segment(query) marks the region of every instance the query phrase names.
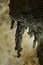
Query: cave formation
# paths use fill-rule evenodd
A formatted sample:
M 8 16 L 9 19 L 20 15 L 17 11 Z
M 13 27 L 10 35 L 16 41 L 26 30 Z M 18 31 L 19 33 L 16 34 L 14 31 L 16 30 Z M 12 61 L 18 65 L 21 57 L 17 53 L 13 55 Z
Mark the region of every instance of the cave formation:
M 41 0 L 10 0 L 9 7 L 10 11 L 9 14 L 11 18 L 12 22 L 11 20 L 11 29 L 12 29 L 15 21 L 17 21 L 17 27 L 15 37 L 15 43 L 16 45 L 15 50 L 17 50 L 18 56 L 19 58 L 21 56 L 20 52 L 22 51 L 21 45 L 22 39 L 22 33 L 23 35 L 25 28 L 26 30 L 28 26 L 29 31 L 27 32 L 28 36 L 29 34 L 31 38 L 34 34 L 33 48 L 34 48 L 36 44 L 36 40 L 38 42 L 37 49 L 38 53 L 37 54 L 39 58 L 40 62 L 40 65 L 41 65 L 43 64 L 43 55 L 42 56 L 43 50 L 42 53 L 39 53 L 43 48 L 40 50 L 41 47 L 40 42 L 42 38 L 43 40 L 43 1 Z M 40 59 L 40 57 L 41 57 L 41 58 Z M 42 63 L 42 64 L 41 64 L 41 63 Z

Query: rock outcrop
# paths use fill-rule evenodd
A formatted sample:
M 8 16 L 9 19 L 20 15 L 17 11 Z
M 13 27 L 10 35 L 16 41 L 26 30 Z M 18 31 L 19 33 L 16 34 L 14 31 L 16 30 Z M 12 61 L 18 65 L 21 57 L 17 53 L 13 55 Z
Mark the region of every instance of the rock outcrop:
M 8 7 L 10 1 L 9 0 L 0 0 L 0 65 L 39 65 L 38 58 L 37 58 L 36 50 L 34 50 L 32 49 L 32 44 L 33 44 L 32 42 L 33 42 L 33 38 L 30 39 L 26 33 L 27 30 L 25 32 L 23 36 L 23 42 L 22 42 L 22 46 L 24 50 L 22 51 L 22 56 L 18 60 L 16 51 L 14 50 L 14 46 L 15 46 L 15 33 L 16 31 L 15 30 L 16 30 L 16 22 L 13 29 L 12 30 L 10 30 L 10 26 L 11 26 L 11 20 L 9 16 L 9 7 Z M 33 52 L 29 53 L 30 51 L 33 51 Z M 28 39 L 27 38 L 28 38 Z M 27 41 L 26 41 L 27 40 Z

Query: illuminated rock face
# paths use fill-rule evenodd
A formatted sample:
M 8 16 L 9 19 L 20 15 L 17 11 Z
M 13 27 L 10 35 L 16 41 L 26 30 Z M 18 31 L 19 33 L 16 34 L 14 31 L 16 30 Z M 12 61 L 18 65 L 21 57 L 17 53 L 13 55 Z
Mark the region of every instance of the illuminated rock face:
M 32 42 L 33 42 L 33 38 L 30 39 L 29 36 L 27 35 L 27 30 L 24 32 L 24 35 L 23 35 L 22 48 L 23 48 L 22 55 L 19 59 L 17 58 L 17 52 L 14 50 L 14 47 L 15 47 L 15 33 L 16 33 L 16 22 L 13 29 L 11 31 L 10 26 L 11 26 L 11 20 L 8 14 L 9 14 L 9 7 L 8 7 L 9 0 L 0 0 L 0 65 L 24 65 L 25 64 L 25 65 L 32 65 L 33 62 L 33 65 L 39 65 L 39 63 L 38 63 L 38 58 L 37 57 L 36 51 L 31 52 L 33 49 L 32 49 L 32 45 L 34 44 Z M 30 58 L 32 58 L 31 60 Z M 31 52 L 31 53 L 30 52 Z M 30 53 L 30 54 L 29 53 Z M 32 53 L 32 54 L 31 54 Z M 26 59 L 26 60 L 25 60 Z M 37 60 L 37 61 L 36 61 Z M 34 63 L 35 62 L 35 63 Z
M 14 39 L 15 39 L 15 33 L 16 33 L 16 22 L 13 29 L 11 31 L 10 26 L 11 26 L 11 20 L 8 14 L 9 13 L 9 7 L 8 7 L 8 4 L 9 2 L 8 2 L 9 0 L 0 0 L 1 4 L 0 4 L 0 65 L 32 65 L 33 64 L 33 65 L 39 65 L 39 63 L 38 63 L 38 58 L 37 57 L 36 51 L 32 51 L 34 49 L 32 47 L 33 46 L 33 43 L 32 43 L 33 42 L 33 38 L 30 39 L 27 33 L 27 29 L 26 32 L 25 31 L 23 36 L 22 47 L 23 49 L 21 53 L 22 54 L 21 57 L 19 59 L 17 58 L 17 52 L 14 50 L 14 47 L 15 47 L 15 40 Z M 4 2 L 2 3 L 2 1 Z M 31 53 L 29 53 L 30 51 Z M 6 6 L 5 5 L 6 5 Z M 32 51 L 32 52 L 31 51 Z M 37 60 L 37 61 L 36 60 Z
M 10 13 L 9 13 L 12 20 L 11 27 L 12 30 L 15 19 L 17 22 L 17 28 L 15 38 L 16 36 L 15 40 L 16 44 L 15 50 L 17 50 L 18 56 L 19 57 L 22 55 L 20 53 L 22 49 L 21 46 L 22 38 L 22 34 L 23 34 L 25 29 L 29 28 L 28 34 L 32 36 L 34 35 L 34 36 L 33 49 L 35 46 L 37 40 L 38 43 L 37 50 L 39 50 L 39 47 L 41 38 L 43 38 L 43 4 L 42 3 L 43 1 L 39 1 L 39 0 L 34 1 L 34 0 L 30 2 L 30 0 L 24 0 L 26 1 L 22 0 L 24 1 L 20 0 L 20 1 L 17 0 L 13 1 L 15 0 L 10 0 L 9 9 L 10 7 Z M 19 7 L 20 5 L 20 9 Z
M 25 1 L 24 0 L 22 1 L 22 0 L 21 1 L 15 0 L 15 1 L 14 0 L 10 0 L 9 7 L 10 8 L 10 12 L 9 13 L 12 20 L 11 24 L 12 26 L 11 26 L 11 30 L 13 28 L 13 25 L 15 20 L 17 21 L 17 30 L 16 30 L 16 35 L 15 35 L 15 43 L 16 43 L 16 47 L 15 47 L 15 50 L 17 50 L 17 53 L 18 53 L 18 57 L 20 57 L 22 55 L 20 54 L 21 50 L 23 49 L 21 48 L 22 36 L 24 34 L 24 30 L 28 28 L 29 30 L 28 30 L 28 34 L 32 37 L 34 35 L 33 49 L 35 46 L 36 45 L 36 41 L 38 42 L 38 47 L 37 48 L 39 49 L 39 43 L 40 43 L 40 39 L 42 34 L 43 34 L 43 5 L 41 4 L 42 3 L 42 1 L 36 1 L 35 3 L 34 0 L 30 2 L 29 0 L 26 0 Z M 31 3 L 31 4 L 28 4 L 28 3 Z M 40 3 L 37 5 L 37 3 Z M 31 5 L 33 4 L 34 6 Z M 19 6 L 21 7 L 19 8 Z M 37 5 L 37 6 L 36 5 Z M 34 7 L 35 6 L 35 7 Z M 24 7 L 24 8 L 23 8 Z M 29 10 L 30 9 L 30 10 Z

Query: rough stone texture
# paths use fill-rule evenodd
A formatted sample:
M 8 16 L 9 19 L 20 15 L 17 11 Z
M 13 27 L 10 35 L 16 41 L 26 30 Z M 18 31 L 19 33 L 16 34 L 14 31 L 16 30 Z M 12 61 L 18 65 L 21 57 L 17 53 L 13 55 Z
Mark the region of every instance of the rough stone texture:
M 41 39 L 39 49 L 38 54 L 40 65 L 43 65 L 43 39 Z
M 26 33 L 28 29 L 26 30 L 23 36 L 23 40 L 22 45 L 23 48 L 22 55 L 19 59 L 16 57 L 17 55 L 16 51 L 14 50 L 15 42 L 15 36 L 14 38 L 15 34 L 16 30 L 15 32 L 16 28 L 16 22 L 13 29 L 11 31 L 10 28 L 11 24 L 10 26 L 11 22 L 11 20 L 8 14 L 9 12 L 9 7 L 8 6 L 9 0 L 0 0 L 0 65 L 39 65 L 38 59 L 37 56 L 35 48 L 33 51 L 32 46 L 33 42 L 32 44 L 33 38 L 30 39 Z M 25 42 L 24 43 L 24 41 L 25 41 Z M 30 53 L 30 51 L 31 51 L 31 52 Z

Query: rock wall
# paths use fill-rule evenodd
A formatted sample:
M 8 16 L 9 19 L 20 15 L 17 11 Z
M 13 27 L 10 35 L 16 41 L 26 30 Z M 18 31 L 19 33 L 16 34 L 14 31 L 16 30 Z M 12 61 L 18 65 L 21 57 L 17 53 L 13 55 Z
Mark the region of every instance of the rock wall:
M 24 31 L 26 32 L 23 34 L 23 38 L 22 45 L 23 51 L 21 52 L 22 56 L 19 58 L 15 57 L 17 56 L 17 51 L 14 50 L 15 44 L 15 40 L 16 26 L 16 22 L 13 29 L 11 31 L 10 28 L 11 24 L 11 20 L 8 14 L 9 14 L 9 9 L 8 5 L 10 1 L 8 0 L 0 0 L 0 65 L 39 65 L 38 59 L 37 56 L 36 49 L 34 49 L 32 48 L 33 42 L 33 37 L 30 39 L 27 34 L 28 29 Z

